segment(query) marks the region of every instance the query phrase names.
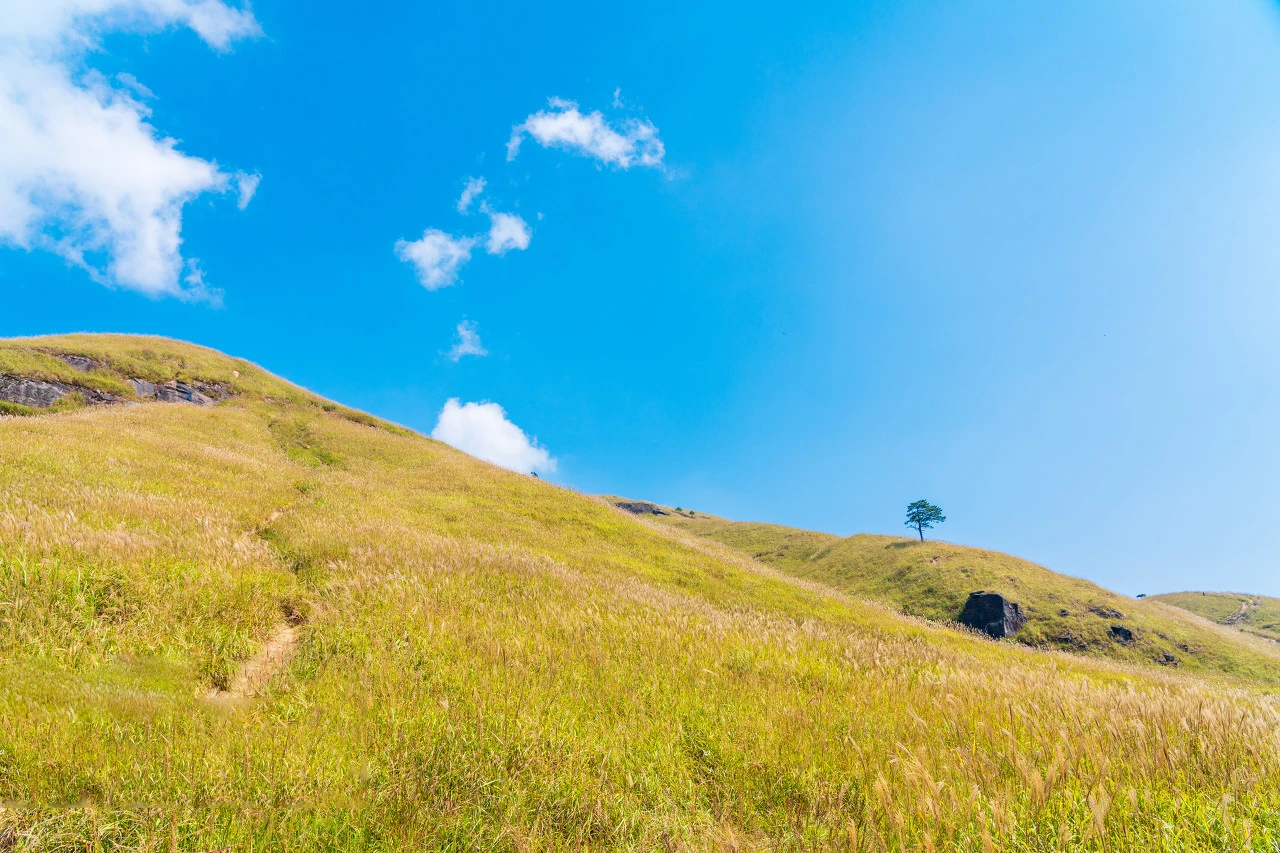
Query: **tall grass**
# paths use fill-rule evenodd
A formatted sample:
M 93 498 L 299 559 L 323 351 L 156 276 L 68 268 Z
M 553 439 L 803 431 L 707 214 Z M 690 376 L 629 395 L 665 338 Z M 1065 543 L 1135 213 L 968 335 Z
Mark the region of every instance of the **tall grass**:
M 656 521 L 729 546 L 796 577 L 817 581 L 839 590 L 891 604 L 902 611 L 942 622 L 957 619 L 970 592 L 981 589 L 1002 593 L 1020 604 L 1028 621 L 1015 640 L 1034 647 L 1054 648 L 1082 655 L 1233 675 L 1280 687 L 1280 647 L 1188 616 L 1186 612 L 1167 605 L 1192 600 L 1191 611 L 1203 600 L 1199 595 L 1173 601 L 1167 595 L 1140 600 L 1118 595 L 1085 580 L 1066 576 L 1010 555 L 943 542 L 864 534 L 844 538 L 768 524 L 734 522 L 710 516 L 673 513 L 656 517 Z M 1262 598 L 1258 625 L 1275 621 L 1280 608 L 1268 611 Z M 1124 641 L 1110 631 L 1116 625 L 1132 632 Z M 1229 609 L 1238 611 L 1239 599 Z
M 945 630 L 783 574 L 677 531 L 654 529 L 595 500 L 480 463 L 431 440 L 364 425 L 314 405 L 245 399 L 208 410 L 161 404 L 0 421 L 0 801 L 0 846 L 23 850 L 706 850 L 1280 850 L 1280 717 L 1274 696 L 1242 681 L 1203 678 L 1020 648 Z M 297 653 L 254 699 L 219 701 L 207 698 L 292 615 L 301 620 Z

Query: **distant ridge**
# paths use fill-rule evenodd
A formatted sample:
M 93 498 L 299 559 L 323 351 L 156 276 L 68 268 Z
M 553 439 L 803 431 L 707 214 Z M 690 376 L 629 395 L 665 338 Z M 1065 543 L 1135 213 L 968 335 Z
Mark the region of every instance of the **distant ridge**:
M 847 538 L 762 523 L 739 522 L 654 504 L 660 514 L 644 514 L 660 524 L 676 527 L 723 544 L 796 577 L 817 581 L 857 596 L 887 603 L 903 612 L 943 623 L 958 619 L 971 592 L 982 590 L 1001 594 L 1022 606 L 1028 622 L 1012 638 L 1023 645 L 1159 666 L 1236 674 L 1275 683 L 1280 651 L 1192 619 L 1157 596 L 1139 600 L 1116 594 L 1088 581 L 1069 577 L 1010 555 L 938 541 L 862 534 Z M 624 499 L 609 497 L 616 505 Z

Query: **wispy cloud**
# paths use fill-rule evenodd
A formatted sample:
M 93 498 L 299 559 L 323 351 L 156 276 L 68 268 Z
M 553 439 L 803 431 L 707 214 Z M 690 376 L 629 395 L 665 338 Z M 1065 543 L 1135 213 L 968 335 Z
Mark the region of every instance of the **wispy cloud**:
M 526 135 L 545 147 L 566 150 L 579 155 L 593 158 L 601 163 L 626 170 L 634 166 L 661 168 L 665 150 L 656 126 L 646 119 L 631 118 L 624 121 L 615 129 L 598 110 L 584 115 L 575 102 L 552 98 L 547 109 L 536 112 L 514 127 L 507 146 L 507 160 L 514 160 Z
M 524 473 L 537 472 L 555 472 L 556 462 L 549 452 L 508 419 L 502 407 L 494 402 L 471 402 L 463 404 L 456 397 L 447 401 L 431 434 L 435 438 L 469 454 L 511 470 Z
M 473 200 L 483 192 L 486 186 L 486 180 L 482 177 L 478 178 L 472 176 L 468 180 L 462 193 L 457 202 L 456 208 L 459 213 L 467 213 Z
M 254 196 L 262 178 L 261 174 L 257 173 L 252 174 L 241 172 L 236 174 L 236 181 L 238 194 L 237 205 L 240 210 L 245 210 Z
M 519 215 L 492 211 L 486 207 L 485 211 L 490 216 L 491 225 L 486 242 L 486 251 L 492 255 L 502 255 L 511 250 L 526 250 L 531 243 L 532 232 L 527 223 Z
M 175 26 L 191 28 L 214 50 L 227 50 L 236 39 L 257 35 L 261 29 L 250 11 L 212 0 L 43 0 L 4 3 L 0 16 L 0 241 L 17 247 L 51 250 L 88 271 L 96 280 L 153 295 L 209 300 L 211 292 L 180 253 L 183 205 L 201 193 L 235 190 L 244 204 L 253 194 L 248 182 L 220 170 L 213 162 L 180 153 L 175 142 L 150 125 L 149 90 L 126 74 L 110 80 L 97 72 L 80 70 L 84 55 L 98 48 L 102 36 L 115 31 L 152 32 Z
M 452 362 L 457 362 L 462 358 L 469 355 L 479 357 L 488 356 L 488 352 L 482 345 L 476 322 L 464 320 L 457 325 L 457 339 L 447 356 Z
M 428 290 L 436 290 L 456 283 L 460 269 L 470 258 L 476 239 L 469 237 L 455 237 L 437 229 L 427 229 L 421 239 L 412 242 L 403 240 L 398 241 L 395 248 L 398 258 L 414 266 L 421 284 Z

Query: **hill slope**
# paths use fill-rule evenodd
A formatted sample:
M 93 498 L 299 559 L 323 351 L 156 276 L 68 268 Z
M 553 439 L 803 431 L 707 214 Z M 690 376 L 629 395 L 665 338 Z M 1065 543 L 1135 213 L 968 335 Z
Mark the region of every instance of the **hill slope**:
M 983 590 L 1000 593 L 1022 605 L 1028 620 L 1015 639 L 1026 645 L 1154 665 L 1222 672 L 1276 684 L 1280 651 L 1206 624 L 1158 601 L 1134 599 L 1116 594 L 1090 582 L 1061 575 L 1024 560 L 996 552 L 910 538 L 861 535 L 846 538 L 766 524 L 737 522 L 665 508 L 666 514 L 651 516 L 661 523 L 719 542 L 795 577 L 816 581 L 856 596 L 885 602 L 904 612 L 938 621 L 956 620 L 970 592 Z
M 1152 600 L 1183 609 L 1209 620 L 1271 641 L 1280 642 L 1280 599 L 1265 596 L 1235 593 L 1180 592 L 1150 596 Z
M 593 499 L 482 463 L 439 443 L 334 406 L 244 363 L 189 345 L 114 336 L 0 343 L 3 362 L 58 372 L 50 353 L 93 356 L 103 379 L 124 383 L 145 363 L 158 379 L 229 390 L 217 405 L 89 403 L 58 415 L 0 418 L 0 804 L 0 850 L 813 849 L 878 850 L 1220 850 L 1280 844 L 1280 720 L 1272 697 L 1242 683 L 1045 653 L 936 628 L 791 577 L 678 530 L 656 527 Z

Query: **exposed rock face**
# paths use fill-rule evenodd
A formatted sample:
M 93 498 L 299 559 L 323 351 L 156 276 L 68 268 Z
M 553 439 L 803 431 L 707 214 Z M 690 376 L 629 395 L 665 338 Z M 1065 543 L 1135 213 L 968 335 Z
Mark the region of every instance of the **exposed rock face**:
M 652 503 L 640 501 L 622 501 L 615 504 L 620 508 L 629 512 L 640 515 L 648 514 L 661 515 L 667 515 L 669 514 Z
M 173 381 L 158 385 L 142 379 L 135 378 L 127 380 L 140 397 L 150 397 L 162 402 L 184 402 L 202 406 L 212 405 L 216 402 L 230 396 L 229 390 L 223 386 L 196 382 L 188 383 Z
M 75 386 L 60 382 L 54 382 L 25 377 L 6 375 L 0 375 L 0 400 L 34 408 L 46 408 L 73 393 L 78 393 L 88 401 L 94 403 L 118 402 L 118 398 L 113 395 L 91 389 Z
M 60 354 L 55 354 L 55 357 L 77 370 L 81 372 L 89 372 L 99 366 L 98 362 L 85 356 Z
M 1174 655 L 1170 653 L 1163 653 L 1163 654 L 1154 658 L 1155 662 L 1161 665 L 1168 666 L 1179 666 L 1179 659 Z
M 1123 619 L 1124 617 L 1122 613 L 1112 608 L 1101 607 L 1096 605 L 1089 606 L 1089 611 L 1103 618 L 1112 619 Z
M 1118 625 L 1112 625 L 1109 630 L 1112 637 L 1124 645 L 1128 645 L 1132 643 L 1134 639 L 1134 635 L 1131 629 Z
M 54 383 L 22 377 L 2 376 L 0 380 L 0 399 L 7 402 L 31 407 L 46 408 L 66 396 L 70 392 L 60 383 Z
M 958 621 L 963 624 L 997 638 L 1013 637 L 1025 624 L 1026 618 L 1019 605 L 1006 599 L 1002 594 L 978 591 L 970 594 Z

